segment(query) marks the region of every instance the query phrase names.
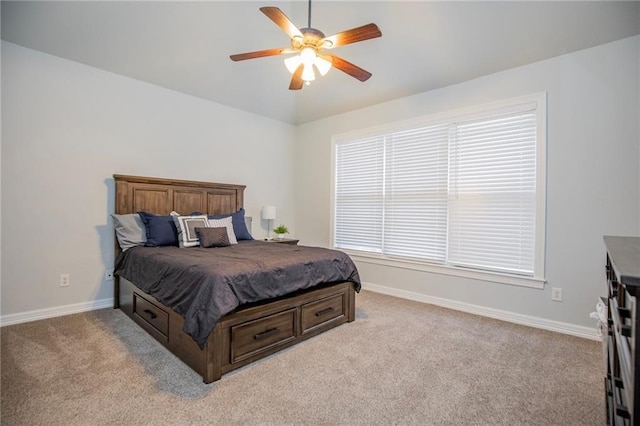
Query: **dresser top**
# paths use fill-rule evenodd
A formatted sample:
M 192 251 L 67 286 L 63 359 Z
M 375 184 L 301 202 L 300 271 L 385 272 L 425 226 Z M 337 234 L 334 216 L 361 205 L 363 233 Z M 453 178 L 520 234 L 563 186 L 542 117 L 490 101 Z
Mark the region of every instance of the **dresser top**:
M 626 285 L 640 286 L 640 237 L 630 237 L 604 236 L 604 241 L 616 274 L 622 283 Z

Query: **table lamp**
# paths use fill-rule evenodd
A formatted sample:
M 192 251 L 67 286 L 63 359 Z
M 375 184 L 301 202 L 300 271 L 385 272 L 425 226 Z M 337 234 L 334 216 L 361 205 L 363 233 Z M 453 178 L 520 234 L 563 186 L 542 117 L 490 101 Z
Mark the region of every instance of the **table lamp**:
M 261 212 L 261 217 L 263 220 L 267 220 L 268 229 L 268 233 L 267 240 L 271 240 L 270 231 L 271 225 L 271 221 L 275 219 L 276 217 L 276 207 L 274 206 L 263 206 Z

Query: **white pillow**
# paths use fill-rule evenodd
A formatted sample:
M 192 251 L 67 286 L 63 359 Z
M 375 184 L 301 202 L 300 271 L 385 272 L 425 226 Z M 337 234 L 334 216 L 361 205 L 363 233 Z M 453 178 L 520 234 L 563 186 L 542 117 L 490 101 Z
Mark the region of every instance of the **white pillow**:
M 195 228 L 199 227 L 203 228 L 208 227 L 207 215 L 185 216 L 177 216 L 173 215 L 173 219 L 177 229 L 179 246 L 182 247 L 193 247 L 201 245 L 197 234 Z
M 208 219 L 208 227 L 214 228 L 215 227 L 226 227 L 227 231 L 228 237 L 230 244 L 238 244 L 236 236 L 233 227 L 232 221 L 232 217 L 231 216 L 221 219 Z

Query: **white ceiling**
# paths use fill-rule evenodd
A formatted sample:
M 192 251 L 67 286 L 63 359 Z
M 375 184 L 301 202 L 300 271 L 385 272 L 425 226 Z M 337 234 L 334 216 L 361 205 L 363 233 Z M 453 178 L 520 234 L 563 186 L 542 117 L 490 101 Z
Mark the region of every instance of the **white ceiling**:
M 1 1 L 2 39 L 13 43 L 281 121 L 298 124 L 378 103 L 446 86 L 503 70 L 635 35 L 640 33 L 640 1 L 496 2 L 494 1 L 313 1 L 311 25 L 329 35 L 371 22 L 376 23 L 382 31 L 382 37 L 334 49 L 333 53 L 371 72 L 373 76 L 364 84 L 336 69 L 299 91 L 288 91 L 290 76 L 279 56 L 236 62 L 229 60 L 229 54 L 289 46 L 289 39 L 277 26 L 259 11 L 260 6 L 277 6 L 299 27 L 307 27 L 307 1 L 260 1 L 145 1 L 139 2 L 87 1 L 63 2 Z

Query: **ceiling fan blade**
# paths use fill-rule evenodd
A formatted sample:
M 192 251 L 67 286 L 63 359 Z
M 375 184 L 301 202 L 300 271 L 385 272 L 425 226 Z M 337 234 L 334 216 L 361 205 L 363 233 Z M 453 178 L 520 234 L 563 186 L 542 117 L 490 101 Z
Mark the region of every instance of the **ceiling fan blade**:
M 362 26 L 341 32 L 325 38 L 322 42 L 329 41 L 333 44 L 329 46 L 325 46 L 327 49 L 345 45 L 362 41 L 374 38 L 381 37 L 382 34 L 376 24 L 370 23 Z
M 373 75 L 365 70 L 339 57 L 332 54 L 326 54 L 321 56 L 329 57 L 334 67 L 357 79 L 362 82 L 367 80 Z
M 263 7 L 259 9 L 278 26 L 291 38 L 295 36 L 303 38 L 303 34 L 279 8 L 275 7 Z
M 290 83 L 289 90 L 298 90 L 302 89 L 303 85 L 302 74 L 304 68 L 304 64 L 300 64 L 296 70 L 293 74 L 292 78 Z
M 244 53 L 238 54 L 230 55 L 230 59 L 234 61 L 240 61 L 250 59 L 277 55 L 291 53 L 295 53 L 296 51 L 289 48 L 277 48 L 275 49 L 269 49 L 258 51 Z

